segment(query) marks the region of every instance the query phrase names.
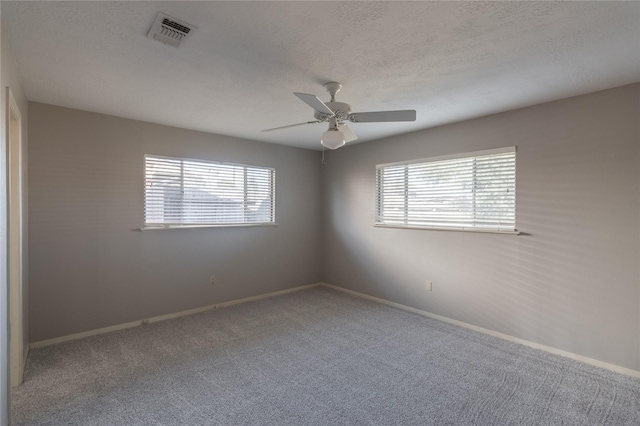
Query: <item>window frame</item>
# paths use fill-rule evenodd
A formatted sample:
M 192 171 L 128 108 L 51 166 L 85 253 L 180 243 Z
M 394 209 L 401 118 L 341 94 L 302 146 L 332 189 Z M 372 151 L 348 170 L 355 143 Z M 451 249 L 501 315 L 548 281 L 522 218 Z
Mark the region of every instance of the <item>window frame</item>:
M 516 146 L 499 148 L 432 157 L 424 158 L 380 164 L 376 165 L 375 182 L 375 208 L 374 215 L 375 219 L 374 226 L 384 228 L 416 229 L 423 230 L 487 233 L 492 233 L 514 235 L 519 235 L 522 233 L 516 229 L 516 220 L 515 216 L 517 203 L 516 200 L 517 194 L 516 187 L 517 185 L 515 168 L 517 160 L 517 151 Z M 513 228 L 505 229 L 489 228 L 466 226 L 443 226 L 423 225 L 412 223 L 393 223 L 381 221 L 381 203 L 382 197 L 380 183 L 380 171 L 385 168 L 396 166 L 405 166 L 417 164 L 425 164 L 449 160 L 458 160 L 467 159 L 491 155 L 505 154 L 506 153 L 513 153 L 514 157 L 514 213 Z M 407 222 L 409 210 L 406 205 L 404 213 Z M 405 176 L 404 190 L 406 195 L 408 180 Z
M 143 158 L 143 220 L 144 226 L 138 229 L 145 231 L 176 229 L 209 228 L 248 227 L 276 226 L 279 225 L 275 222 L 276 214 L 276 208 L 275 204 L 276 192 L 276 183 L 275 168 L 271 167 L 251 165 L 238 163 L 190 158 L 151 154 L 145 154 Z M 147 222 L 147 182 L 148 178 L 147 173 L 147 158 L 174 160 L 172 161 L 188 162 L 202 164 L 208 164 L 218 166 L 241 167 L 244 174 L 244 187 L 243 191 L 244 195 L 243 210 L 247 210 L 246 209 L 246 202 L 248 190 L 246 179 L 248 169 L 260 169 L 269 172 L 271 210 L 271 220 L 267 222 L 214 222 L 192 223 L 163 223 Z M 181 187 L 184 183 L 184 176 L 181 176 Z M 185 200 L 181 200 L 181 209 Z M 246 211 L 243 216 L 246 218 Z

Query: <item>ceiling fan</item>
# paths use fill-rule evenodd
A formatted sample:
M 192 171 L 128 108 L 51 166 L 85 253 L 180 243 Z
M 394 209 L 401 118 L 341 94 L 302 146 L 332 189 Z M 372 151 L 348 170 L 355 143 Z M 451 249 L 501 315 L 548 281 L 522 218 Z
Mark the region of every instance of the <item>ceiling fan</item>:
M 314 109 L 314 121 L 310 121 L 263 130 L 263 132 L 276 130 L 308 124 L 328 122 L 330 127 L 322 135 L 320 143 L 325 147 L 331 149 L 337 149 L 346 143 L 357 139 L 357 137 L 344 121 L 349 121 L 354 123 L 367 122 L 393 122 L 416 121 L 416 110 L 381 111 L 353 113 L 349 104 L 335 101 L 335 95 L 341 89 L 342 85 L 336 82 L 329 82 L 323 85 L 330 95 L 331 101 L 324 103 L 316 95 L 293 92 L 297 97 Z

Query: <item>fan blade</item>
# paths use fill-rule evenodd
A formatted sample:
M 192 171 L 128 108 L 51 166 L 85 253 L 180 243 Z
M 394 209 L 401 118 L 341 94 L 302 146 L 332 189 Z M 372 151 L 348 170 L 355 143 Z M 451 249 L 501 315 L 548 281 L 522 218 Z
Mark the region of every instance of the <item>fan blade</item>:
M 286 128 L 294 127 L 303 125 L 310 124 L 320 123 L 320 121 L 310 121 L 306 122 L 288 125 L 262 130 L 261 131 L 261 132 L 265 132 L 283 129 Z
M 338 129 L 344 134 L 345 138 L 345 143 L 347 143 L 357 139 L 357 137 L 353 131 L 349 128 L 347 124 L 343 123 L 339 123 L 338 125 Z
M 416 110 L 397 110 L 395 111 L 386 111 L 366 112 L 349 114 L 348 119 L 352 122 L 389 122 L 412 121 L 416 120 Z
M 330 108 L 314 95 L 310 94 L 300 93 L 294 92 L 294 96 L 295 95 L 310 106 L 316 111 L 327 114 L 333 116 L 334 112 Z

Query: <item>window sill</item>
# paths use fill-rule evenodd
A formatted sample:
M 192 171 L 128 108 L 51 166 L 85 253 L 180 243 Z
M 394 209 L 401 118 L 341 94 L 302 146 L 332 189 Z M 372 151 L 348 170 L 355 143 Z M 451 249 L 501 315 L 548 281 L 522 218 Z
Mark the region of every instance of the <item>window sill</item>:
M 145 232 L 148 231 L 159 231 L 166 230 L 185 229 L 208 228 L 219 228 L 242 227 L 261 227 L 278 226 L 277 223 L 247 223 L 235 224 L 232 223 L 228 224 L 214 224 L 192 225 L 173 225 L 151 226 L 146 226 L 138 229 Z
M 390 228 L 411 229 L 423 230 L 442 231 L 467 232 L 478 233 L 506 234 L 507 235 L 519 235 L 523 233 L 517 230 L 495 230 L 491 229 L 471 228 L 464 228 L 462 227 L 458 228 L 450 227 L 452 228 L 422 226 L 414 225 L 390 224 L 375 223 L 374 227 Z

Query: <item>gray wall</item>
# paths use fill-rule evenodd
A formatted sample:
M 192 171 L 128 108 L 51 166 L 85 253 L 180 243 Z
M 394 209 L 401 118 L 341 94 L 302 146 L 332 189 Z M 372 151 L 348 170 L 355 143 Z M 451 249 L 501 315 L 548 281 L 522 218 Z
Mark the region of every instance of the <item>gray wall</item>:
M 323 173 L 324 211 L 323 278 L 326 282 L 492 330 L 628 368 L 640 370 L 640 157 L 640 84 L 636 84 L 369 143 L 358 144 L 328 153 Z M 517 228 L 527 234 L 518 236 L 459 232 L 374 228 L 375 164 L 517 145 Z M 433 292 L 424 290 L 426 280 L 433 281 Z
M 318 152 L 191 131 L 36 103 L 29 103 L 30 117 L 29 173 L 30 267 L 30 337 L 33 342 L 84 331 L 318 282 L 320 277 L 320 156 Z M 240 163 L 276 168 L 276 226 L 189 229 L 141 232 L 135 229 L 143 226 L 144 164 L 144 153 Z M 216 274 L 216 286 L 209 286 L 209 276 Z
M 8 324 L 7 251 L 7 207 L 6 198 L 7 194 L 6 167 L 7 142 L 6 137 L 6 87 L 10 88 L 20 111 L 22 120 L 23 163 L 23 172 L 26 172 L 27 126 L 28 121 L 27 102 L 22 86 L 11 44 L 2 25 L 0 23 L 1 55 L 0 62 L 1 66 L 0 75 L 1 103 L 0 112 L 0 199 L 2 203 L 0 210 L 0 312 L 2 316 L 0 323 L 0 425 L 6 425 L 9 421 L 9 412 L 8 408 L 9 394 L 8 346 L 9 336 Z M 24 343 L 28 342 L 27 317 L 28 292 L 26 284 L 27 280 L 27 267 L 28 263 L 26 238 L 27 224 L 25 216 L 23 220 L 23 240 L 24 244 L 23 259 L 23 299 Z M 23 188 L 26 194 L 27 184 L 26 175 L 23 179 Z M 24 203 L 26 217 L 26 197 Z

